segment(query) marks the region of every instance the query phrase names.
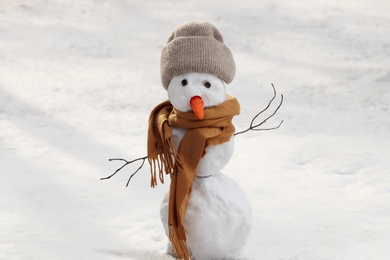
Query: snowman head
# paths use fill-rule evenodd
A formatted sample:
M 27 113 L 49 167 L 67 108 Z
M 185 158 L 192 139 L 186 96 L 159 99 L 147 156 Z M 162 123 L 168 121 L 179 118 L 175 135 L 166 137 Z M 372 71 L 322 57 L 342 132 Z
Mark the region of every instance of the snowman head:
M 168 97 L 173 106 L 178 110 L 184 112 L 193 111 L 199 119 L 203 119 L 203 109 L 219 105 L 226 100 L 226 91 L 224 81 L 213 75 L 212 74 L 195 72 L 190 72 L 181 75 L 175 76 L 172 78 L 168 86 Z

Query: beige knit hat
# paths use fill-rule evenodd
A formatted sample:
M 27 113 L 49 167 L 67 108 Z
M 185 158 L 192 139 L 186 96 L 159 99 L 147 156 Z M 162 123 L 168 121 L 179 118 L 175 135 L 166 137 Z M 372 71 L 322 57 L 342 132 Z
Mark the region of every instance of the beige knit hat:
M 169 38 L 166 46 L 162 49 L 161 62 L 161 77 L 164 88 L 167 89 L 171 79 L 175 76 L 190 72 L 202 72 L 212 74 L 229 83 L 233 80 L 235 73 L 235 63 L 231 51 L 223 42 L 223 38 L 217 28 L 207 22 L 190 22 L 179 27 L 173 32 Z

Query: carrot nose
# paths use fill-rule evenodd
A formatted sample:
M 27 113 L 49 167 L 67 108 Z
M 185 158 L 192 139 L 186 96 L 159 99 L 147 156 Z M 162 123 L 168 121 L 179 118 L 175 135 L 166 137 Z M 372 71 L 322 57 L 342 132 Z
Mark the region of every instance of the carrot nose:
M 190 105 L 193 111 L 198 118 L 202 120 L 204 116 L 204 104 L 202 98 L 199 96 L 193 96 L 190 101 Z

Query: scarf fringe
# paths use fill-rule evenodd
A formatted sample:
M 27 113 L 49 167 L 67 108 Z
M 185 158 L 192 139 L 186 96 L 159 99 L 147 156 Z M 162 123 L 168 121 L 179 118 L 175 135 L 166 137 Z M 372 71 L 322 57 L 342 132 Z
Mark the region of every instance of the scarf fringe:
M 172 174 L 174 169 L 174 165 L 175 159 L 176 149 L 171 139 L 172 138 L 167 138 L 164 142 L 165 146 L 169 149 L 164 149 L 164 147 L 158 147 L 157 158 L 148 158 L 148 161 L 150 165 L 151 175 L 151 187 L 156 187 L 158 182 L 157 181 L 157 171 L 158 173 L 161 184 L 162 183 L 163 185 L 164 181 L 164 174 Z
M 178 228 L 170 224 L 169 229 L 169 236 L 172 246 L 173 251 L 175 255 L 176 259 L 183 260 L 191 260 L 191 259 L 188 247 L 185 240 L 181 239 L 179 236 L 178 232 Z

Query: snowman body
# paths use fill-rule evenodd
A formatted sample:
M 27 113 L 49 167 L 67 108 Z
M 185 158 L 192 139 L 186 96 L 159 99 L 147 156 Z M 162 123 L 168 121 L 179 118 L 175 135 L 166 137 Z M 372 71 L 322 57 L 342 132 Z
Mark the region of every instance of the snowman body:
M 200 160 L 193 185 L 191 195 L 184 220 L 188 246 L 194 259 L 202 260 L 231 258 L 237 256 L 245 244 L 251 227 L 251 209 L 247 198 L 241 187 L 233 180 L 221 172 L 231 158 L 234 150 L 234 136 L 230 141 L 220 144 L 207 147 L 205 156 Z M 205 73 L 190 72 L 173 78 L 168 86 L 168 96 L 173 106 L 180 111 L 187 112 L 192 110 L 190 103 L 191 98 L 195 96 L 201 97 L 205 108 L 216 106 L 226 100 L 226 92 L 224 82 L 215 76 Z M 161 220 L 168 236 L 168 203 L 169 193 L 162 201 L 160 213 Z M 181 128 L 171 128 L 174 145 L 178 148 L 186 130 Z

